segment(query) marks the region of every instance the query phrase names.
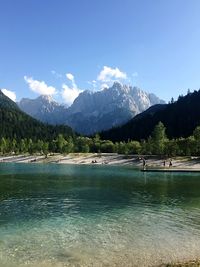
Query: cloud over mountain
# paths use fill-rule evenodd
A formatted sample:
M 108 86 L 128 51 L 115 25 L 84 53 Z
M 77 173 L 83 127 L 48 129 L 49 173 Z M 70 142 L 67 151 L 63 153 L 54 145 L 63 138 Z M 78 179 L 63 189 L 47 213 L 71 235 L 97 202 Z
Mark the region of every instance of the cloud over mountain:
M 66 73 L 66 77 L 70 83 L 70 86 L 64 83 L 62 85 L 62 89 L 63 89 L 61 93 L 63 99 L 66 104 L 70 106 L 73 102 L 83 90 L 80 90 L 76 84 L 75 80 L 74 75 L 70 73 Z
M 69 87 L 68 85 L 64 84 L 62 86 L 63 91 L 61 93 L 63 99 L 66 104 L 70 106 L 73 102 L 78 96 L 80 93 L 82 91 L 77 88 L 73 87 Z
M 70 107 L 74 101 L 79 95 L 82 92 L 86 89 L 81 89 L 76 83 L 74 75 L 70 72 L 65 73 L 65 75 L 58 73 L 54 70 L 50 72 L 57 78 L 62 79 L 62 83 L 57 85 L 58 89 L 57 92 L 55 87 L 47 85 L 45 81 L 41 81 L 31 78 L 33 77 L 24 76 L 24 80 L 28 85 L 31 90 L 41 95 L 54 95 L 56 92 L 58 97 L 62 98 L 62 101 Z M 90 86 L 90 90 L 95 92 L 100 91 L 111 86 L 116 81 L 120 82 L 124 81 L 128 81 L 128 75 L 117 67 L 113 68 L 105 65 L 100 71 L 95 79 L 87 82 Z
M 99 74 L 97 78 L 98 81 L 105 82 L 109 82 L 113 80 L 114 79 L 125 79 L 127 78 L 127 74 L 126 73 L 119 70 L 119 68 L 115 67 L 117 68 L 113 68 L 106 66 L 105 65 Z
M 49 86 L 43 81 L 41 81 L 35 80 L 31 77 L 24 76 L 24 79 L 29 86 L 30 89 L 36 93 L 43 95 L 52 95 L 56 93 L 56 88 L 52 87 L 54 86 Z

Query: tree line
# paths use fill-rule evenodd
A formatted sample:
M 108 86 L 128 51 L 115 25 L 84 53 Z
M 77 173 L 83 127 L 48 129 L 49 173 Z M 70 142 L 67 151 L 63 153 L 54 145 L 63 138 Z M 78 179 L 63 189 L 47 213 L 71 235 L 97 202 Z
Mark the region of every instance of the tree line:
M 20 110 L 17 106 L 15 107 L 16 104 L 11 102 L 11 104 L 9 99 L 6 106 L 2 106 L 2 104 L 0 101 L 0 138 L 5 138 L 11 141 L 12 140 L 16 139 L 17 141 L 21 139 L 27 139 L 25 138 L 31 139 L 35 142 L 40 139 L 50 142 L 54 139 L 61 133 L 64 137 L 71 136 L 75 135 L 74 131 L 70 127 L 63 125 L 58 125 L 54 126 L 42 123 L 31 117 Z M 6 104 L 5 98 L 3 104 Z M 11 107 L 7 107 L 7 105 L 11 105 Z
M 49 153 L 61 153 L 65 154 L 70 153 L 108 153 L 131 154 L 139 154 L 176 156 L 178 155 L 183 156 L 200 155 L 200 125 L 194 130 L 193 135 L 186 138 L 168 139 L 166 135 L 166 129 L 162 122 L 159 122 L 155 127 L 148 139 L 139 141 L 131 140 L 127 142 L 118 142 L 114 143 L 109 140 L 101 140 L 99 135 L 96 135 L 92 138 L 80 136 L 70 136 L 66 137 L 62 134 L 58 134 L 56 138 L 52 138 L 50 142 L 42 139 L 34 140 L 30 138 L 14 139 L 16 138 L 6 138 L 2 137 L 0 140 L 0 155 L 9 154 L 16 154 L 27 153 L 31 154 L 38 153 L 46 155 Z

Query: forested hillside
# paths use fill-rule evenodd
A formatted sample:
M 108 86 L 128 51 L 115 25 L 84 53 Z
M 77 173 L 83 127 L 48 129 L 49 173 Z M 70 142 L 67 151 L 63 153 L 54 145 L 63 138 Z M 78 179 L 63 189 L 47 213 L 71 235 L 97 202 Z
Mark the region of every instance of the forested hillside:
M 15 103 L 6 96 L 0 91 L 0 137 L 21 139 L 24 138 L 30 138 L 34 140 L 40 139 L 45 140 L 51 140 L 58 136 L 58 134 L 62 134 L 66 137 L 75 135 L 70 127 L 66 126 L 53 126 L 42 123 L 21 111 Z
M 160 120 L 166 128 L 166 133 L 169 139 L 170 138 L 187 137 L 191 135 L 196 127 L 200 124 L 200 91 L 195 91 L 192 93 L 188 92 L 187 96 L 180 96 L 176 102 L 172 102 L 166 105 L 159 105 L 151 108 L 143 113 L 140 114 L 121 127 L 114 128 L 108 131 L 103 132 L 100 134 L 101 138 L 110 140 L 115 141 L 126 141 L 130 139 L 135 140 L 147 139 L 150 135 L 154 128 Z

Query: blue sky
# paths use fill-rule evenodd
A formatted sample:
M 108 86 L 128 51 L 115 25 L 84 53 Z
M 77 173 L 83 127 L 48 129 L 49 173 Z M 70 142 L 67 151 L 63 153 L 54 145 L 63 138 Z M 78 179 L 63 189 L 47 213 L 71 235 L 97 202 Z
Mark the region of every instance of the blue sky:
M 176 98 L 180 94 L 185 94 L 188 88 L 192 90 L 200 88 L 200 0 L 194 0 L 70 0 L 0 0 L 0 88 L 15 92 L 18 100 L 24 97 L 36 98 L 40 93 L 51 93 L 55 99 L 69 104 L 79 92 L 86 89 L 97 90 L 104 86 L 108 86 L 115 80 L 138 86 L 147 91 L 154 93 L 168 102 L 172 97 Z

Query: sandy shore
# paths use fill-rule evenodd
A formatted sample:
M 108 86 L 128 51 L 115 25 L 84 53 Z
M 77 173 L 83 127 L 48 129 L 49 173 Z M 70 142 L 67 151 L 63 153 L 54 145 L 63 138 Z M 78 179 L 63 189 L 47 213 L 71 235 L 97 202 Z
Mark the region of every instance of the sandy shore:
M 0 162 L 4 162 L 27 163 L 47 163 L 68 164 L 77 164 L 81 165 L 81 164 L 104 165 L 114 165 L 142 167 L 142 163 L 141 156 L 135 155 L 121 155 L 114 153 L 71 153 L 66 155 L 60 154 L 56 154 L 48 155 L 47 159 L 44 155 L 24 155 L 0 156 Z M 200 169 L 200 158 L 196 157 L 177 157 L 172 159 L 173 168 L 196 169 Z M 159 167 L 157 168 L 163 167 L 164 160 L 157 156 L 145 156 L 146 163 L 147 167 Z M 166 169 L 169 165 L 169 159 L 166 159 Z

